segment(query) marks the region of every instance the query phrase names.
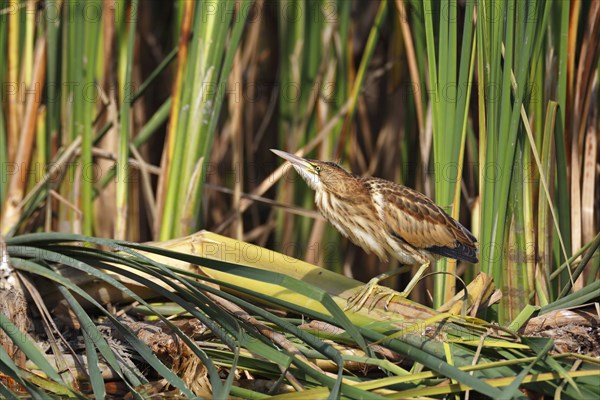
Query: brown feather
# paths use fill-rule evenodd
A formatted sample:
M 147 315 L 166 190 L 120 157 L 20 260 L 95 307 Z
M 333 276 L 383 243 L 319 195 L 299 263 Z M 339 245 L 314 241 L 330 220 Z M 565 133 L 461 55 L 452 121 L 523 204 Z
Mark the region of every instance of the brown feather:
M 369 190 L 376 206 L 383 217 L 383 221 L 391 234 L 398 237 L 415 248 L 428 250 L 434 253 L 468 261 L 476 262 L 476 241 L 471 233 L 430 199 L 424 195 L 410 188 L 382 179 L 370 177 L 360 179 Z

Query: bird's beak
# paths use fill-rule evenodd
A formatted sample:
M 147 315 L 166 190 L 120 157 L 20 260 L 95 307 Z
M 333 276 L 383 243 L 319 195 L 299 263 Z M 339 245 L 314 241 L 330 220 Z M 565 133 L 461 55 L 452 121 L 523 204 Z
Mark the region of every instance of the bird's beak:
M 308 172 L 312 172 L 313 168 L 312 164 L 305 159 L 297 156 L 296 155 L 279 150 L 275 149 L 271 149 L 272 152 L 286 160 L 290 162 L 294 167 L 299 168 Z

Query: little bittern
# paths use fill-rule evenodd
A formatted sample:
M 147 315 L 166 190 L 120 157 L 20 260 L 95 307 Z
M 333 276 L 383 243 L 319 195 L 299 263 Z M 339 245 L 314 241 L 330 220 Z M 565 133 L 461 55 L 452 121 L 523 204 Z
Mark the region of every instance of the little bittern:
M 441 256 L 474 263 L 478 262 L 477 255 L 476 239 L 473 234 L 426 196 L 410 188 L 383 179 L 372 177 L 359 177 L 348 172 L 335 163 L 302 158 L 283 151 L 272 149 L 274 153 L 288 161 L 312 189 L 316 191 L 315 200 L 317 207 L 325 218 L 341 233 L 368 253 L 375 253 L 384 263 L 390 255 L 404 265 L 420 265 L 420 268 L 401 295 L 407 296 L 430 264 Z M 369 297 L 377 288 L 379 281 L 399 273 L 397 270 L 373 278 L 363 289 L 350 299 L 348 308 L 361 308 Z M 386 302 L 386 308 L 393 296 L 393 293 Z

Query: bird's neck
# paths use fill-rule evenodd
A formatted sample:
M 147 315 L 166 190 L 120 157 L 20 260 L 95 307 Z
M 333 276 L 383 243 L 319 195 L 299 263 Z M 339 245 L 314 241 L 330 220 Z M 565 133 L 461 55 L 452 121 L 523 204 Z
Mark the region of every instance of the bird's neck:
M 333 224 L 336 229 L 347 236 L 347 234 L 340 220 L 340 216 L 347 214 L 342 210 L 345 207 L 343 201 L 336 194 L 323 190 L 317 190 L 315 194 L 315 202 L 317 207 L 321 213 L 329 222 Z

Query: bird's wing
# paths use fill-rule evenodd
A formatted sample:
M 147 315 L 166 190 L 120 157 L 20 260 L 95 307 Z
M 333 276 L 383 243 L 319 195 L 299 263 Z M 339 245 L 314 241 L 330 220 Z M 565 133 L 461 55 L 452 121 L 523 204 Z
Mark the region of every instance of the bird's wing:
M 398 237 L 415 248 L 426 249 L 434 253 L 449 257 L 477 263 L 475 237 L 465 228 L 425 195 L 406 187 L 387 181 L 371 177 L 366 183 L 370 189 L 375 206 L 390 233 Z

